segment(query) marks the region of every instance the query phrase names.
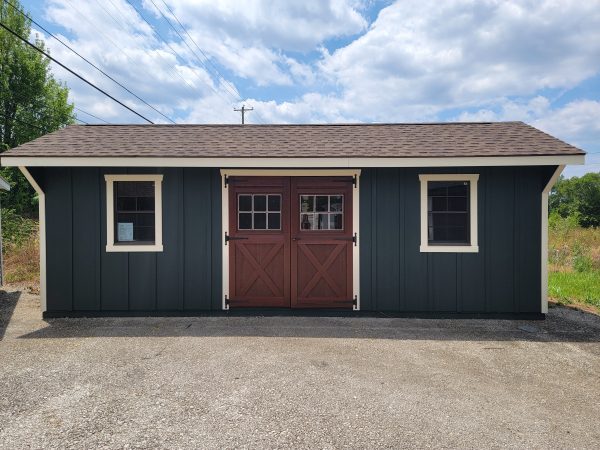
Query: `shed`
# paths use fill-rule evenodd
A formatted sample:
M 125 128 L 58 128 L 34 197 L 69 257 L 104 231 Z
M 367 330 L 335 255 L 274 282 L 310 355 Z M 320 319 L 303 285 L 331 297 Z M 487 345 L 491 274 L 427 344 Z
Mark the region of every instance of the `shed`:
M 426 316 L 542 317 L 547 311 L 547 224 L 548 192 L 566 164 L 583 164 L 585 152 L 521 122 L 476 123 L 285 125 L 72 125 L 1 154 L 1 165 L 18 166 L 39 194 L 42 310 L 45 316 L 202 314 L 209 313 L 294 313 L 311 311 Z

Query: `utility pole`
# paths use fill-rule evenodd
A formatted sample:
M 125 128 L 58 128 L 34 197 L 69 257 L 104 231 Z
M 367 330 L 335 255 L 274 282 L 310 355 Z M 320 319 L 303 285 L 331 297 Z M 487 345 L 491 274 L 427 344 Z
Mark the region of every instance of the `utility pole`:
M 245 105 L 242 105 L 241 109 L 238 109 L 234 108 L 234 111 L 239 112 L 241 112 L 241 122 L 243 126 L 245 123 L 245 113 L 249 111 L 253 111 L 254 108 L 253 107 L 249 108 L 246 108 Z

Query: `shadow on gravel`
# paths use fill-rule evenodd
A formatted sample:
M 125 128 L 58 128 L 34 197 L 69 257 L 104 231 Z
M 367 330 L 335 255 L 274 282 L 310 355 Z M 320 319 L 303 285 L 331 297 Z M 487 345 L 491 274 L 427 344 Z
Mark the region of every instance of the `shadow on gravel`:
M 16 307 L 18 301 L 21 295 L 21 291 L 17 291 L 8 293 L 3 290 L 0 290 L 0 340 L 2 340 L 4 336 L 7 327 L 12 317 L 14 311 Z
M 287 317 L 198 317 L 190 318 L 158 317 L 136 318 L 90 318 L 48 319 L 46 327 L 21 336 L 25 339 L 46 338 L 131 337 L 258 337 L 293 338 L 388 339 L 407 340 L 490 341 L 578 342 L 600 342 L 600 317 L 575 311 L 567 311 L 562 308 L 553 308 L 544 321 L 497 320 L 371 318 Z

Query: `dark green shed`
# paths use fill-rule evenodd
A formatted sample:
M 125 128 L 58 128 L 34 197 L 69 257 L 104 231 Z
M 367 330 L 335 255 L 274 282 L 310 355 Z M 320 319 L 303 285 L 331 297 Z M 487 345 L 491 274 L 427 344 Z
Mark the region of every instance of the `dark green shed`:
M 70 126 L 2 154 L 1 165 L 19 167 L 40 195 L 40 225 L 42 306 L 45 316 L 178 314 L 307 311 L 412 315 L 543 316 L 547 307 L 547 200 L 549 190 L 566 164 L 582 164 L 584 152 L 520 122 L 478 123 L 345 125 L 170 125 Z

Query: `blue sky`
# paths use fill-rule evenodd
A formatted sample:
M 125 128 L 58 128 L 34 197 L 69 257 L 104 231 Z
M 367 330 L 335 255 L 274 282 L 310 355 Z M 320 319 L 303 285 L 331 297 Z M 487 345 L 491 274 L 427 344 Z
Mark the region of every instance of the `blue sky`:
M 32 17 L 168 117 L 183 123 L 238 123 L 240 115 L 232 110 L 244 103 L 255 108 L 247 117 L 250 123 L 403 122 L 522 120 L 589 152 L 586 166 L 567 167 L 566 175 L 578 175 L 590 171 L 600 171 L 600 0 L 573 1 L 539 0 L 508 1 L 492 0 L 408 0 L 400 2 L 367 0 L 305 0 L 301 2 L 272 0 L 30 0 L 22 2 Z M 111 123 L 135 123 L 141 120 L 58 67 L 52 67 L 56 77 L 68 83 L 81 120 L 91 123 L 101 122 L 85 112 Z M 110 81 L 36 27 L 33 31 L 43 37 L 53 56 L 154 121 L 163 123 L 166 119 Z

